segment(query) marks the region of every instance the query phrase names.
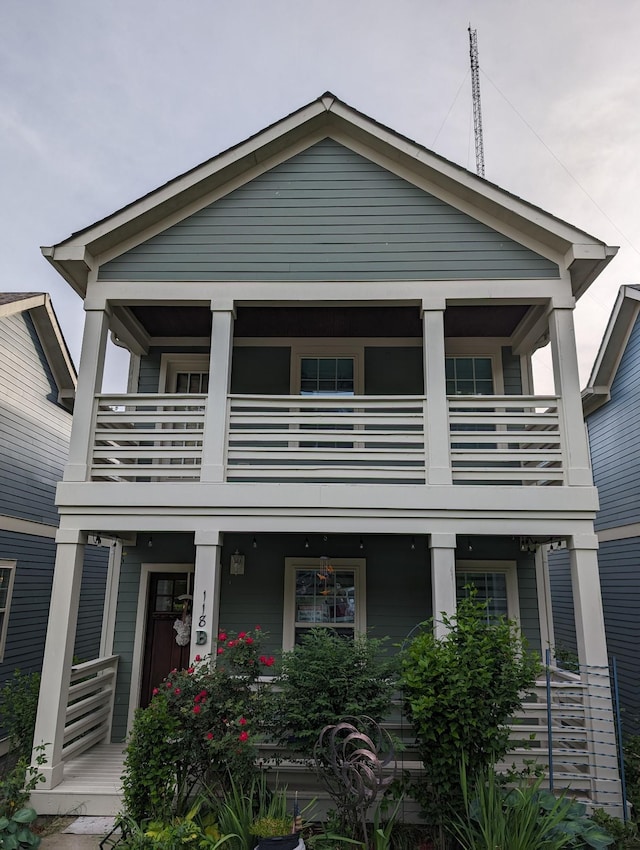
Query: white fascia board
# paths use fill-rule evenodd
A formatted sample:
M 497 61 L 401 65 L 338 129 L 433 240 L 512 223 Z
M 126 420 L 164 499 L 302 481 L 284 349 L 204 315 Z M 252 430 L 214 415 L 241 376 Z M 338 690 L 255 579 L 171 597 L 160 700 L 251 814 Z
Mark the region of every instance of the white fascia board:
M 0 317 L 6 317 L 20 313 L 44 305 L 46 298 L 46 293 L 37 293 L 37 294 L 3 304 L 0 304 Z

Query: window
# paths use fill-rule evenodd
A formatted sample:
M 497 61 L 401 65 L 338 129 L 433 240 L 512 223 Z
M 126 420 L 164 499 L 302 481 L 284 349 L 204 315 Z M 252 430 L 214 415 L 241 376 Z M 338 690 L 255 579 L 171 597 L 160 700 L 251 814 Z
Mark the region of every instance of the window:
M 355 366 L 353 357 L 305 357 L 301 357 L 300 368 L 301 375 L 300 384 L 300 391 L 302 395 L 315 394 L 326 394 L 353 395 L 355 391 Z
M 285 591 L 283 629 L 283 646 L 285 650 L 292 649 L 309 629 L 321 627 L 331 628 L 338 634 L 349 637 L 366 630 L 364 587 L 365 559 L 333 559 L 324 558 L 287 558 L 285 562 Z
M 487 615 L 489 622 L 495 622 L 501 615 L 519 622 L 519 605 L 517 575 L 517 565 L 515 561 L 457 561 L 456 566 L 456 588 L 458 601 L 468 595 L 468 586 L 474 587 L 477 591 L 477 600 L 487 602 Z
M 445 360 L 446 378 L 446 395 L 490 395 L 494 393 L 492 357 L 477 357 L 447 356 Z
M 3 660 L 9 616 L 9 612 L 12 594 L 15 570 L 17 561 L 9 560 L 0 559 L 0 660 Z

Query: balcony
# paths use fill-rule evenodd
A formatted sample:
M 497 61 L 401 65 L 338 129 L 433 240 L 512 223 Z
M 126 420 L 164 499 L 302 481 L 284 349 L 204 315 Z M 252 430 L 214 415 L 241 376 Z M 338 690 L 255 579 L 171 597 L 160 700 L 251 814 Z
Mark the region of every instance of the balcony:
M 372 484 L 423 484 L 429 480 L 427 442 L 429 438 L 428 399 L 423 396 L 309 396 L 229 395 L 226 400 L 226 434 L 223 442 L 225 482 L 361 483 Z M 563 435 L 560 399 L 556 396 L 452 396 L 447 398 L 448 460 L 453 483 L 480 485 L 492 482 L 510 486 L 545 486 L 566 484 L 567 463 Z M 206 430 L 207 395 L 170 394 L 100 395 L 95 398 L 88 475 L 90 481 L 133 482 L 200 481 Z

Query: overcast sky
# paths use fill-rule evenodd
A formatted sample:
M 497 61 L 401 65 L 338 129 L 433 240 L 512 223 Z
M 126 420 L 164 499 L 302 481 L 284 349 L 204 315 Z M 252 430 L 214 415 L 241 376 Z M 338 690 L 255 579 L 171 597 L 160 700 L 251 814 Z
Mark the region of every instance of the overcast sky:
M 489 180 L 619 248 L 620 252 L 581 301 L 575 315 L 583 385 L 586 381 L 619 285 L 640 282 L 640 0 L 344 0 L 0 0 L 0 82 L 1 290 L 49 291 L 73 356 L 78 361 L 83 321 L 81 300 L 40 255 L 39 246 L 54 244 L 289 113 L 328 90 L 362 112 L 469 169 L 475 170 L 467 26 L 478 30 L 486 171 Z M 549 366 L 538 366 L 539 389 L 548 390 Z M 107 389 L 118 389 L 112 371 Z

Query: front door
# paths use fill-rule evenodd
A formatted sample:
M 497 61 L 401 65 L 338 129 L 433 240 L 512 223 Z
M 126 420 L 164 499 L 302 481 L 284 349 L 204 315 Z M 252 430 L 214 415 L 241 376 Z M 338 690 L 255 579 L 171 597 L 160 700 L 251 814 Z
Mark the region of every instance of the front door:
M 192 580 L 193 573 L 154 573 L 150 574 L 147 607 L 145 643 L 141 698 L 140 705 L 145 708 L 151 700 L 153 691 L 173 669 L 183 669 L 189 666 Z

